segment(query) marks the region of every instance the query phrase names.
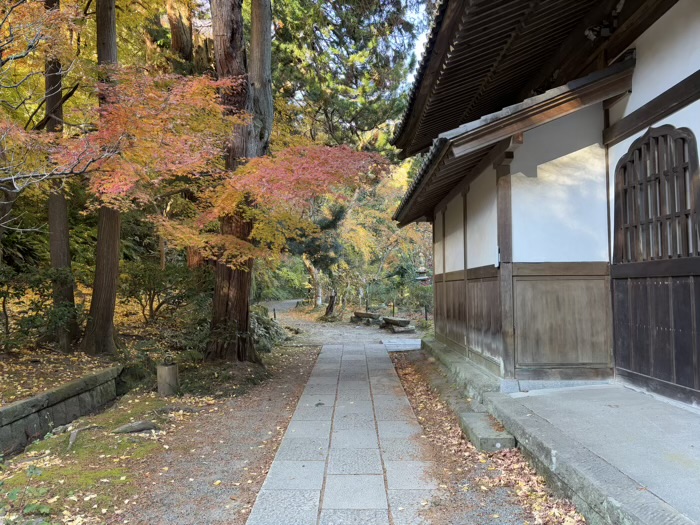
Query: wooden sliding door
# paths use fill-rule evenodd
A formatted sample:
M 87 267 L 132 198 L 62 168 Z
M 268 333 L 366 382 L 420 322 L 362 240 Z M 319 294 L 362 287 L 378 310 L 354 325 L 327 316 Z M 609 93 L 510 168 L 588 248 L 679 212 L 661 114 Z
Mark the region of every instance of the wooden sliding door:
M 700 233 L 697 211 L 700 191 L 697 145 L 693 134 L 689 129 L 663 126 L 651 129 L 634 143 L 618 164 L 615 175 L 615 229 L 613 264 L 612 268 L 615 351 L 615 363 L 618 374 L 654 391 L 687 401 L 700 401 Z

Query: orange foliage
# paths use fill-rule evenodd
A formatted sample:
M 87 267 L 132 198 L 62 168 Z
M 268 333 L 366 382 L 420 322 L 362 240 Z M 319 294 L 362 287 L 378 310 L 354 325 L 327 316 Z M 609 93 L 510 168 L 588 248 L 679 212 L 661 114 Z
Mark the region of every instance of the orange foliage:
M 215 81 L 208 77 L 184 77 L 173 75 L 151 76 L 139 70 L 125 69 L 110 73 L 112 83 L 99 85 L 99 94 L 105 102 L 98 111 L 98 132 L 90 139 L 101 148 L 115 148 L 117 154 L 103 164 L 102 171 L 91 178 L 91 188 L 102 201 L 116 207 L 124 207 L 136 203 L 149 202 L 163 184 L 178 178 L 208 176 L 221 170 L 221 157 L 230 129 L 244 120 L 244 116 L 230 116 L 219 102 L 218 91 L 223 88 L 234 89 L 240 80 Z

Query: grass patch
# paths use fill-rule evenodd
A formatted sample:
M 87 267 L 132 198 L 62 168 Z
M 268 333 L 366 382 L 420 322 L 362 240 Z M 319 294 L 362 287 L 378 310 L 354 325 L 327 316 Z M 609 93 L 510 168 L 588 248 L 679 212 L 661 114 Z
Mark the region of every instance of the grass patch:
M 0 516 L 18 519 L 17 523 L 24 523 L 26 519 L 45 519 L 46 523 L 79 521 L 84 516 L 116 513 L 124 502 L 135 495 L 132 480 L 134 465 L 161 447 L 157 435 L 112 434 L 112 430 L 131 421 L 150 420 L 161 426 L 167 425 L 167 412 L 163 411 L 170 403 L 151 394 L 136 394 L 123 397 L 111 408 L 100 414 L 73 422 L 72 429 L 85 428 L 78 435 L 74 444 L 69 451 L 70 432 L 55 436 L 50 435 L 28 447 L 24 452 L 0 469 Z

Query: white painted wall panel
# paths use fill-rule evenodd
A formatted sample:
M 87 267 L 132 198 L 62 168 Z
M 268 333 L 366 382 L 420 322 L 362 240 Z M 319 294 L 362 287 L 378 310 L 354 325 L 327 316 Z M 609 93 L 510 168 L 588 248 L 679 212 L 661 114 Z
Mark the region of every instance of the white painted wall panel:
M 700 2 L 696 0 L 681 0 L 642 35 L 637 40 L 631 47 L 636 49 L 636 63 L 632 83 L 632 93 L 618 104 L 623 109 L 615 108 L 614 116 L 618 117 L 627 115 L 690 75 L 700 69 Z
M 464 205 L 463 198 L 460 194 L 452 200 L 447 206 L 445 212 L 445 271 L 448 272 L 464 270 Z
M 438 211 L 435 215 L 434 230 L 434 274 L 439 274 L 444 273 L 444 266 L 443 247 L 444 243 L 443 236 L 443 213 Z
M 631 47 L 636 49 L 636 63 L 632 83 L 632 93 L 611 108 L 610 115 L 611 124 L 628 115 L 682 80 L 700 69 L 700 0 L 681 0 L 644 33 L 637 40 Z M 700 140 L 700 102 L 696 102 L 653 124 L 652 128 L 667 124 L 677 127 L 689 127 Z M 646 128 L 635 135 L 609 148 L 611 214 L 613 209 L 614 191 L 614 177 L 617 164 L 635 140 L 645 133 Z M 611 230 L 615 222 L 611 221 Z M 612 244 L 613 235 L 609 236 Z
M 605 150 L 601 143 L 603 124 L 603 110 L 600 103 L 524 133 L 524 144 L 516 150 L 511 166 L 512 180 L 513 252 L 513 262 L 567 262 L 608 260 L 606 174 Z
M 467 268 L 473 268 L 498 264 L 497 210 L 496 172 L 492 167 L 482 173 L 470 186 L 467 196 Z

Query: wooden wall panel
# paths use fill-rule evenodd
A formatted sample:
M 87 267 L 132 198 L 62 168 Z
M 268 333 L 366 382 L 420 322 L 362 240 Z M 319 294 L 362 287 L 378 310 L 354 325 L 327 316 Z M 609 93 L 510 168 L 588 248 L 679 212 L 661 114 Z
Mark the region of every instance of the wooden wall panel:
M 500 363 L 502 359 L 501 310 L 499 284 L 497 277 L 479 279 L 469 279 L 468 284 L 467 298 L 468 304 L 467 337 L 469 349 Z
M 435 292 L 434 319 L 435 332 L 437 337 L 442 338 L 446 336 L 445 328 L 446 328 L 444 307 L 445 301 L 445 282 L 434 282 Z
M 564 367 L 611 366 L 610 292 L 607 277 L 556 276 L 520 277 L 515 276 L 514 282 L 515 338 L 516 368 L 549 367 Z
M 697 276 L 651 277 L 638 277 L 613 279 L 614 318 L 615 324 L 615 364 L 621 375 L 657 392 L 687 401 L 700 401 L 700 284 L 700 280 Z
M 671 344 L 674 352 L 674 375 L 676 384 L 687 387 L 695 388 L 695 375 L 694 371 L 695 355 L 700 356 L 695 350 L 696 328 L 693 315 L 694 297 L 697 291 L 694 277 L 672 279 L 672 294 L 673 300 L 671 313 L 673 320 L 673 328 Z
M 466 328 L 466 311 L 465 307 L 466 299 L 466 295 L 465 284 L 463 280 L 453 280 L 445 283 L 445 314 L 444 318 L 445 322 L 444 332 L 444 336 L 452 342 L 461 347 L 466 348 L 465 342 Z

